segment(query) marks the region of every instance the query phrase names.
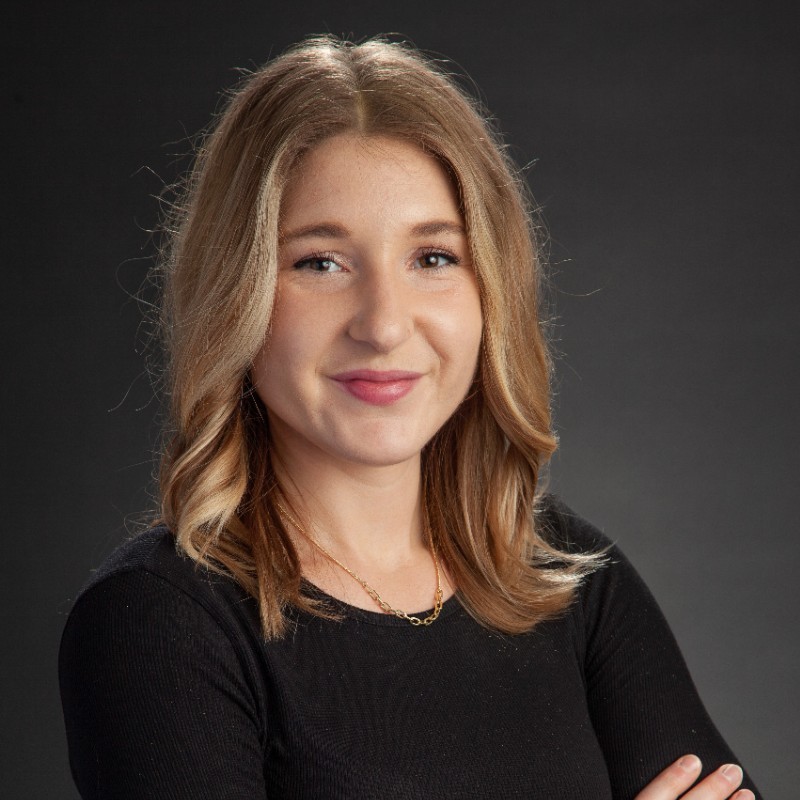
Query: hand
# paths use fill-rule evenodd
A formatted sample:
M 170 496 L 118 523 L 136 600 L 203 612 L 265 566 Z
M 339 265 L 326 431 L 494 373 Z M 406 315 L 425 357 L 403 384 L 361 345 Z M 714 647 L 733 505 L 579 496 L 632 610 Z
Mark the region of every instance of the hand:
M 654 779 L 636 796 L 635 800 L 711 800 L 755 800 L 754 794 L 748 790 L 735 791 L 743 779 L 743 774 L 740 766 L 732 764 L 724 765 L 708 776 L 696 786 L 692 786 L 701 772 L 701 760 L 693 755 L 687 755 L 672 764 Z

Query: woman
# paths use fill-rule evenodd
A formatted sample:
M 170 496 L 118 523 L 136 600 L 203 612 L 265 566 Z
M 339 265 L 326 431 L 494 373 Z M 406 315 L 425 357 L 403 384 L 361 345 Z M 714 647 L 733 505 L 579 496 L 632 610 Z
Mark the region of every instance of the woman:
M 76 604 L 63 637 L 60 670 L 72 769 L 82 796 L 204 798 L 637 797 L 641 800 L 752 798 L 728 749 L 706 716 L 665 622 L 634 570 L 600 533 L 539 489 L 540 474 L 556 444 L 550 425 L 547 352 L 539 315 L 540 263 L 521 182 L 477 108 L 432 64 L 408 48 L 375 40 L 358 45 L 323 38 L 304 43 L 251 76 L 232 99 L 199 155 L 166 257 L 164 315 L 174 430 L 161 462 L 162 523 L 123 547 L 103 566 Z

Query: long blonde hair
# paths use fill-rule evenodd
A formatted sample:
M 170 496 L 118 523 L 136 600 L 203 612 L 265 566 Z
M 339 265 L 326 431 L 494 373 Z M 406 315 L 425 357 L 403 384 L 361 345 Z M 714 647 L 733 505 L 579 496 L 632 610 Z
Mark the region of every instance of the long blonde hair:
M 285 631 L 288 604 L 325 616 L 325 609 L 302 592 L 299 558 L 276 507 L 282 495 L 272 467 L 266 414 L 251 386 L 249 369 L 266 336 L 275 292 L 279 212 L 283 187 L 297 159 L 323 139 L 346 131 L 403 138 L 439 159 L 457 188 L 481 295 L 484 322 L 483 343 L 474 390 L 423 451 L 423 487 L 428 524 L 464 605 L 482 624 L 511 634 L 524 631 L 567 608 L 582 577 L 597 564 L 596 556 L 563 553 L 547 540 L 536 512 L 539 475 L 556 446 L 550 415 L 550 363 L 541 318 L 541 264 L 531 206 L 522 181 L 478 107 L 437 65 L 409 46 L 375 39 L 359 44 L 324 37 L 307 40 L 250 75 L 234 93 L 199 150 L 182 202 L 176 206 L 162 266 L 164 273 L 163 319 L 172 425 L 160 468 L 162 515 L 183 551 L 202 565 L 231 574 L 258 602 L 265 637 L 278 637 Z

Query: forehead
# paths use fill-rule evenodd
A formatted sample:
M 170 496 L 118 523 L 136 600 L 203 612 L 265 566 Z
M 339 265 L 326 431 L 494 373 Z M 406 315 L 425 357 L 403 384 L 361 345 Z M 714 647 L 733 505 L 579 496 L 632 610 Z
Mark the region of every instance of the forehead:
M 281 226 L 307 223 L 314 217 L 322 215 L 396 218 L 399 223 L 404 217 L 417 222 L 422 218 L 432 216 L 462 221 L 453 183 L 445 170 L 436 158 L 419 147 L 404 140 L 381 136 L 367 136 L 345 133 L 327 139 L 306 153 L 293 168 L 284 190 L 281 206 Z

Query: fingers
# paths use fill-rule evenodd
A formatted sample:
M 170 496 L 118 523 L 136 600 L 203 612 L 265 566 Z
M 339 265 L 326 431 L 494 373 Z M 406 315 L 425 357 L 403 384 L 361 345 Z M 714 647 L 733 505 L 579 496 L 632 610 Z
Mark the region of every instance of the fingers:
M 637 796 L 634 800 L 677 800 L 697 779 L 701 770 L 701 764 L 700 759 L 693 755 L 686 755 L 668 767 L 647 785 Z
M 729 797 L 733 800 L 754 800 L 754 794 L 748 790 L 735 791 L 743 780 L 743 771 L 738 765 L 728 764 L 721 767 L 709 775 L 689 792 L 683 796 L 682 800 L 724 800 Z
M 736 764 L 724 765 L 709 775 L 701 782 L 692 788 L 701 770 L 701 762 L 695 755 L 687 755 L 678 760 L 661 773 L 637 795 L 636 800 L 712 800 L 755 800 L 753 793 L 748 790 L 735 791 L 743 779 L 742 769 Z

